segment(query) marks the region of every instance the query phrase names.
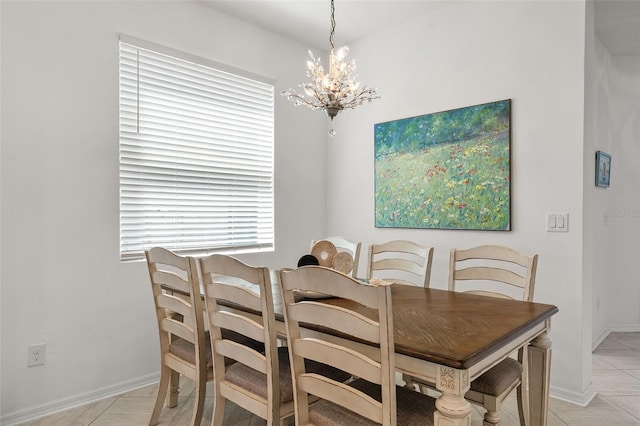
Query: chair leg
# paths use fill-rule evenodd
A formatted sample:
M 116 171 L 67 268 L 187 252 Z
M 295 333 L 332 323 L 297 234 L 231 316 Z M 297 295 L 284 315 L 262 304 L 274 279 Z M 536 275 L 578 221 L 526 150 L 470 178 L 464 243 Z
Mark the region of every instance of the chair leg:
M 426 395 L 436 398 L 440 395 L 439 391 L 435 391 L 431 388 L 425 385 L 420 383 L 416 383 L 419 392 L 420 392 Z
M 517 399 L 518 412 L 521 426 L 529 426 L 529 414 L 528 393 L 524 385 L 522 384 L 517 387 L 516 391 Z
M 487 410 L 484 416 L 483 425 L 484 426 L 499 426 L 501 423 L 500 414 L 496 411 L 491 411 Z
M 212 426 L 222 426 L 224 418 L 225 412 L 225 398 L 219 394 L 219 389 L 216 389 L 213 402 Z
M 179 387 L 180 377 L 180 373 L 170 369 L 170 384 L 171 382 L 169 397 L 167 403 L 167 407 L 172 408 L 176 407 L 178 405 Z
M 196 426 L 200 426 L 202 419 L 206 393 L 206 378 L 201 378 L 196 381 L 195 396 L 194 407 L 192 416 L 191 425 Z
M 527 350 L 521 349 L 518 352 L 518 361 L 525 367 L 521 378 L 521 382 L 516 391 L 518 411 L 521 426 L 529 426 L 529 417 L 530 413 L 529 404 L 528 381 L 528 354 Z
M 403 373 L 402 378 L 405 383 L 405 385 L 404 387 L 415 391 L 416 390 L 415 383 L 412 376 L 405 374 L 404 375 Z M 418 386 L 420 390 L 420 386 L 418 384 Z
M 163 366 L 161 369 L 161 375 L 156 399 L 149 425 L 153 426 L 157 425 L 164 403 L 165 399 L 166 398 L 172 371 L 167 367 Z

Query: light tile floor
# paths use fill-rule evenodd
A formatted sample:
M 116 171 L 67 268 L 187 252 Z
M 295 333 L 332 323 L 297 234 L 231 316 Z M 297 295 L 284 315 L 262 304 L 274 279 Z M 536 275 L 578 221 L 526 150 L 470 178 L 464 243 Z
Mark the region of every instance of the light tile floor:
M 593 386 L 598 394 L 588 407 L 584 408 L 551 398 L 548 426 L 640 426 L 640 332 L 635 333 L 611 333 L 593 353 Z M 151 386 L 26 423 L 30 426 L 147 426 L 155 398 L 156 386 Z M 181 388 L 181 395 L 178 407 L 172 409 L 164 408 L 159 425 L 184 426 L 189 425 L 193 404 L 193 385 L 186 379 Z M 265 425 L 264 421 L 246 412 L 229 402 L 226 408 L 224 424 L 233 426 L 237 425 L 250 426 Z M 503 426 L 518 426 L 518 418 L 515 397 L 511 396 L 502 411 Z M 212 398 L 208 397 L 205 405 L 203 425 L 210 425 L 212 407 Z M 483 410 L 474 406 L 472 413 L 472 426 L 482 426 L 482 416 Z M 212 393 L 209 386 L 207 396 Z

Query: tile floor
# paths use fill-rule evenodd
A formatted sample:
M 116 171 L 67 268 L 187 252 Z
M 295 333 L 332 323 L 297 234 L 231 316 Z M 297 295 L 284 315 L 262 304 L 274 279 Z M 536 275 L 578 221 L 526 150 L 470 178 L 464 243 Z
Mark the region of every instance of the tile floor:
M 551 398 L 550 403 L 549 426 L 629 426 L 633 425 L 640 426 L 640 332 L 634 333 L 611 333 L 593 353 L 593 386 L 598 394 L 588 407 L 584 408 Z M 154 385 L 141 389 L 26 423 L 29 426 L 147 426 L 157 390 Z M 180 426 L 189 424 L 193 402 L 192 394 L 194 386 L 186 380 L 182 387 L 179 406 L 173 409 L 164 408 L 159 425 Z M 249 426 L 266 424 L 262 420 L 229 403 L 227 406 L 224 424 Z M 503 426 L 518 425 L 515 397 L 510 397 L 502 412 Z M 482 410 L 473 406 L 472 417 L 472 426 L 482 426 Z M 203 425 L 210 424 L 212 408 L 212 399 L 207 397 Z M 210 388 L 206 394 L 211 395 Z

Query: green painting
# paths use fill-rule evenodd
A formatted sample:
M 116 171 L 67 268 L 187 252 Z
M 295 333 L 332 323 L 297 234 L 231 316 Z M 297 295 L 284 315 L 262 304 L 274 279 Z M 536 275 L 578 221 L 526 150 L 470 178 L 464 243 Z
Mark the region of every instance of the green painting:
M 375 124 L 375 227 L 483 230 L 511 230 L 510 129 L 510 99 L 458 109 Z

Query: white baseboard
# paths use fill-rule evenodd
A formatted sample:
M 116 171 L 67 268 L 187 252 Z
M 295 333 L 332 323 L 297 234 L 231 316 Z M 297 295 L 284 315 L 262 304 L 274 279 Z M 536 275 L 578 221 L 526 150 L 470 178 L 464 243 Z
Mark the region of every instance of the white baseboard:
M 606 338 L 610 333 L 615 332 L 640 332 L 640 324 L 630 324 L 610 324 L 605 327 L 592 341 L 592 351 L 596 349 Z
M 592 338 L 592 352 L 602 343 L 611 332 L 611 325 L 607 325 L 593 340 Z
M 66 399 L 56 401 L 39 406 L 27 409 L 0 417 L 0 425 L 5 426 L 11 426 L 30 421 L 83 405 L 118 395 L 153 384 L 158 383 L 160 377 L 159 372 L 143 376 L 98 389 L 84 394 L 80 394 Z
M 611 324 L 610 327 L 612 332 L 640 332 L 640 324 Z
M 570 391 L 560 388 L 551 386 L 550 391 L 550 398 L 558 399 L 567 402 L 583 407 L 588 406 L 591 401 L 596 395 L 596 393 L 590 385 L 586 391 L 581 394 Z

